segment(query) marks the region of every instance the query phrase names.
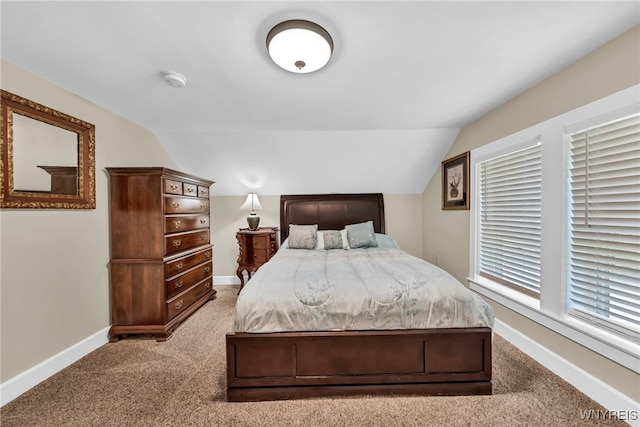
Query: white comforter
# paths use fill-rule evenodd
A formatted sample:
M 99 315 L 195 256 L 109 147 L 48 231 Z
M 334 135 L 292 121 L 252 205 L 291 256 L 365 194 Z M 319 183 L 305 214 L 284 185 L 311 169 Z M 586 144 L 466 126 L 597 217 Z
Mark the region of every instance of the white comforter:
M 239 294 L 236 306 L 234 331 L 258 333 L 290 331 L 370 330 L 481 327 L 493 327 L 494 317 L 491 307 L 479 297 L 442 269 L 396 248 L 376 248 L 341 250 L 312 250 L 290 249 L 282 247 L 272 259 L 258 270 Z

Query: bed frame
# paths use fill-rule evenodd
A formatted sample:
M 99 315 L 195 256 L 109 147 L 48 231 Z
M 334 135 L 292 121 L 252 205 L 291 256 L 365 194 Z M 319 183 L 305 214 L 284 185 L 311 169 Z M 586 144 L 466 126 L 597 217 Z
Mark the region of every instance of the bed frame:
M 334 395 L 395 394 L 445 395 L 492 394 L 492 334 L 490 328 L 456 328 L 369 331 L 288 332 L 259 334 L 247 333 L 230 333 L 226 334 L 227 366 L 227 401 L 253 401 L 291 399 Z M 281 195 L 280 229 L 282 242 L 287 237 L 289 224 L 318 224 L 320 229 L 343 229 L 345 225 L 372 220 L 376 232 L 384 233 L 384 206 L 382 194 Z

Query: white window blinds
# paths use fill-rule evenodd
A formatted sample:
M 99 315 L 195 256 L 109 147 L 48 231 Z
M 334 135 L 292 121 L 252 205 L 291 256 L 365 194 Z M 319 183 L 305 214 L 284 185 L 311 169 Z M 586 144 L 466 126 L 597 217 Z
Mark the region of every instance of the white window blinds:
M 570 134 L 570 201 L 569 314 L 636 342 L 640 342 L 640 123 L 640 113 L 629 116 Z
M 540 241 L 541 219 L 541 145 L 536 141 L 532 141 L 533 146 L 479 163 L 480 192 L 479 209 L 479 275 L 539 299 L 540 287 Z

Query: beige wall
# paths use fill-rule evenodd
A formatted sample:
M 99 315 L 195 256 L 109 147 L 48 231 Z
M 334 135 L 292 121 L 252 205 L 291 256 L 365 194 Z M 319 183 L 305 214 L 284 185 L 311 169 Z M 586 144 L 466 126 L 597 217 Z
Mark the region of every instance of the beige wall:
M 109 254 L 108 181 L 104 168 L 108 166 L 163 166 L 175 168 L 174 164 L 150 132 L 126 120 L 6 62 L 2 62 L 0 86 L 5 90 L 94 124 L 96 128 L 96 210 L 25 210 L 6 209 L 0 210 L 0 270 L 0 381 L 4 382 L 110 325 L 108 272 Z
M 96 210 L 26 210 L 0 209 L 0 382 L 4 382 L 110 326 L 109 295 L 109 253 L 108 177 L 104 167 L 113 166 L 162 166 L 177 168 L 174 163 L 149 131 L 8 63 L 2 62 L 0 85 L 3 89 L 94 124 L 96 128 Z M 212 197 L 212 241 L 214 245 L 214 275 L 219 276 L 235 276 L 237 254 L 236 229 L 246 226 L 246 212 L 239 211 L 245 196 Z M 385 195 L 388 233 L 407 251 L 417 256 L 422 256 L 422 245 L 418 237 L 422 232 L 421 215 L 422 195 Z M 279 225 L 279 196 L 262 196 L 261 225 Z M 221 177 L 206 177 L 215 180 Z
M 239 228 L 247 227 L 246 217 L 248 212 L 239 210 L 246 196 L 213 196 L 212 201 L 212 241 L 214 245 L 214 276 L 235 276 L 237 266 L 238 246 L 234 235 Z M 422 196 L 418 194 L 408 195 L 384 194 L 386 231 L 405 251 L 422 258 L 422 245 L 419 237 L 422 233 Z M 279 226 L 279 196 L 268 196 L 258 195 L 264 210 L 257 212 L 261 218 L 260 226 Z M 215 183 L 211 192 L 215 194 Z
M 597 50 L 483 117 L 463 128 L 445 158 L 448 158 L 484 145 L 500 138 L 634 85 L 640 83 L 640 27 L 636 27 L 610 43 Z M 469 272 L 469 228 L 470 222 L 469 211 L 441 211 L 441 178 L 438 173 L 429 183 L 423 195 L 423 249 L 425 259 L 433 262 L 438 257 L 442 267 L 464 282 Z M 633 372 L 496 303 L 492 303 L 500 320 L 635 400 L 640 402 L 640 376 Z

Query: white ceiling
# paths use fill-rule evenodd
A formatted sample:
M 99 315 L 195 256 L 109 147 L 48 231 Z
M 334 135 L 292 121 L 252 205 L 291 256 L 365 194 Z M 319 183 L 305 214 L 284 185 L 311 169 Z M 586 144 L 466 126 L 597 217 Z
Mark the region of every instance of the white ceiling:
M 352 192 L 421 193 L 447 153 L 460 128 L 640 23 L 640 2 L 462 1 L 253 1 L 31 1 L 1 1 L 1 57 L 6 60 L 152 131 L 181 170 L 215 180 L 213 195 L 241 195 L 254 188 L 261 194 Z M 328 67 L 312 74 L 296 75 L 277 68 L 266 54 L 265 37 L 271 27 L 286 19 L 309 19 L 328 29 L 336 45 Z M 188 82 L 185 89 L 172 88 L 162 81 L 160 73 L 171 70 L 186 75 Z

